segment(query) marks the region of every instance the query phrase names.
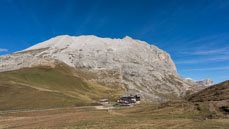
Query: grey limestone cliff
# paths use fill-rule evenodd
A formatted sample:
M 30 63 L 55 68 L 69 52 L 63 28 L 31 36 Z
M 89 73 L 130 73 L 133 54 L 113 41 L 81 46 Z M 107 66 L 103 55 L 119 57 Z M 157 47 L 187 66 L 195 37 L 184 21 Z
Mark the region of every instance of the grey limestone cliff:
M 34 67 L 44 65 L 52 66 L 57 62 L 62 62 L 73 68 L 86 68 L 87 72 L 96 73 L 99 77 L 95 78 L 89 80 L 107 85 L 116 85 L 131 93 L 138 93 L 147 101 L 158 100 L 171 99 L 185 95 L 187 91 L 196 91 L 200 88 L 194 83 L 188 82 L 177 74 L 176 68 L 169 54 L 155 46 L 142 41 L 133 39 L 127 36 L 125 38 L 121 39 L 100 38 L 95 36 L 71 36 L 66 35 L 62 36 L 59 36 L 33 46 L 22 51 L 7 55 L 0 56 L 0 72 L 14 70 L 27 67 Z

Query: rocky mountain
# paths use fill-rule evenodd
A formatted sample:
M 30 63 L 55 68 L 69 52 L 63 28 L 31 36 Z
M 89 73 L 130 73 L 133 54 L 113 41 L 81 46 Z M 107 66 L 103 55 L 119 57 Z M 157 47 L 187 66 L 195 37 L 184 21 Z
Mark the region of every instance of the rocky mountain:
M 210 86 L 214 85 L 214 81 L 208 78 L 209 79 L 199 80 L 201 81 L 194 80 L 190 78 L 186 78 L 187 81 L 196 83 L 203 86 Z
M 208 78 L 209 79 L 199 80 L 201 81 L 197 81 L 195 82 L 201 85 L 208 86 L 214 85 L 214 81 Z
M 192 92 L 198 91 L 201 87 L 197 86 L 195 83 L 189 82 L 184 79 L 177 74 L 176 68 L 169 54 L 155 46 L 142 41 L 133 39 L 127 36 L 125 38 L 121 39 L 100 38 L 95 36 L 71 36 L 65 35 L 63 36 L 59 36 L 43 42 L 22 51 L 7 55 L 0 56 L 0 72 L 15 70 L 23 68 L 26 68 L 42 66 L 49 66 L 55 68 L 56 64 L 63 63 L 75 69 L 79 69 L 83 73 L 92 73 L 97 75 L 93 77 L 88 78 L 84 78 L 91 82 L 97 83 L 111 87 L 115 87 L 118 89 L 124 89 L 130 93 L 137 93 L 141 95 L 144 100 L 148 101 L 168 99 L 175 99 L 173 98 L 184 96 L 187 91 Z

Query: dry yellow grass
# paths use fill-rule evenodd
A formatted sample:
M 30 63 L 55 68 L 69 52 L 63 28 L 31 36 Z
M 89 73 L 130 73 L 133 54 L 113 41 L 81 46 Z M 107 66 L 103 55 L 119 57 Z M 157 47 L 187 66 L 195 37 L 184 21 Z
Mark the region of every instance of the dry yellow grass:
M 38 111 L 23 113 L 15 113 L 0 115 L 0 128 L 4 128 L 29 129 L 33 128 L 40 129 L 47 129 L 52 128 L 59 129 L 229 129 L 229 119 L 224 118 L 214 119 L 209 119 L 205 120 L 199 119 L 200 115 L 194 114 L 190 116 L 189 111 L 182 110 L 183 107 L 173 107 L 169 106 L 160 108 L 156 105 L 152 103 L 147 104 L 143 104 L 130 108 L 121 108 L 110 110 L 97 110 L 91 107 L 79 108 L 66 109 L 45 111 Z

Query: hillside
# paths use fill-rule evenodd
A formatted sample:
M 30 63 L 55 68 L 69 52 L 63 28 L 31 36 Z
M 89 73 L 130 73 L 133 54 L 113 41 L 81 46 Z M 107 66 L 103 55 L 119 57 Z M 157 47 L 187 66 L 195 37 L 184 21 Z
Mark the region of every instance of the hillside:
M 83 78 L 89 76 L 94 76 L 92 75 L 80 74 L 79 70 L 75 70 L 63 64 L 59 64 L 54 67 L 43 66 L 31 68 L 25 68 L 18 70 L 0 73 L 0 110 L 30 109 L 39 108 L 50 108 L 54 107 L 75 106 L 79 106 L 90 105 L 97 102 L 100 98 L 108 98 L 112 100 L 116 99 L 122 94 L 123 94 L 122 90 L 117 91 L 117 90 L 101 85 L 89 82 Z
M 225 116 L 229 115 L 229 81 L 225 81 L 225 82 L 220 83 L 209 87 L 201 91 L 191 95 L 187 97 L 187 100 L 193 103 L 194 106 L 195 104 L 196 109 L 202 112 L 204 112 L 204 116 L 208 118 L 210 118 L 217 117 L 215 118 L 222 117 L 227 117 Z
M 196 102 L 211 101 L 216 101 L 229 100 L 229 81 L 225 81 L 225 82 L 220 83 L 209 87 L 203 90 L 192 95 L 187 99 L 190 101 Z

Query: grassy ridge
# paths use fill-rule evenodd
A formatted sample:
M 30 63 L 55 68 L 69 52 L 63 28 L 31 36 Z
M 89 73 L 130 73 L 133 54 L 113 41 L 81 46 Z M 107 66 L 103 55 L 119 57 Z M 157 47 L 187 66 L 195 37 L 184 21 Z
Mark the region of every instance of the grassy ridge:
M 225 81 L 225 82 L 220 83 L 209 87 L 203 90 L 191 95 L 186 98 L 189 101 L 195 104 L 196 109 L 202 112 L 204 112 L 206 117 L 211 118 L 215 118 L 229 115 L 229 81 Z
M 99 99 L 104 98 L 115 99 L 123 93 L 115 90 L 108 87 L 92 83 L 85 80 L 80 77 L 80 75 L 73 76 L 73 72 L 76 75 L 72 69 L 65 65 L 61 64 L 54 68 L 49 67 L 45 67 L 27 68 L 14 71 L 0 73 L 0 110 L 24 109 L 41 108 L 47 108 L 67 106 L 80 106 L 89 105 Z
M 210 101 L 216 101 L 229 100 L 229 80 L 226 81 L 212 86 L 211 86 L 201 91 L 191 95 L 187 97 L 189 101 L 197 102 Z

